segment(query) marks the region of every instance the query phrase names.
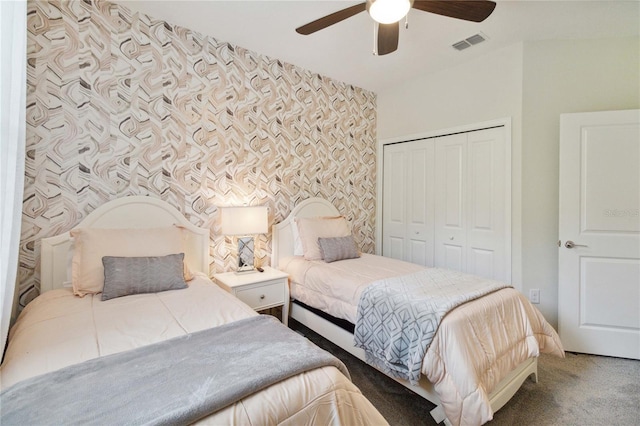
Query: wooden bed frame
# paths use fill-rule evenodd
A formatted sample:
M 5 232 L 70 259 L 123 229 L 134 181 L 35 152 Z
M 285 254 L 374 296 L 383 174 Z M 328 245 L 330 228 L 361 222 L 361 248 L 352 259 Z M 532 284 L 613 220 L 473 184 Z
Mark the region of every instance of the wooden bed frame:
M 144 196 L 130 196 L 110 201 L 99 207 L 89 214 L 75 228 L 150 228 L 169 227 L 175 225 L 183 227 L 187 230 L 187 237 L 185 255 L 185 261 L 191 271 L 209 274 L 209 263 L 210 230 L 206 228 L 199 228 L 192 224 L 176 209 L 162 200 Z M 72 248 L 72 240 L 68 232 L 60 235 L 41 239 L 41 280 L 40 289 L 41 293 L 57 288 L 70 287 L 70 255 Z
M 272 267 L 277 268 L 281 259 L 294 255 L 294 245 L 292 227 L 295 217 L 339 216 L 340 212 L 327 200 L 320 198 L 310 198 L 297 205 L 286 219 L 273 227 Z M 361 349 L 353 346 L 353 334 L 297 304 L 291 303 L 290 317 L 296 320 L 320 335 L 326 338 L 361 360 L 365 361 L 365 352 Z M 537 383 L 537 358 L 531 358 L 518 366 L 503 379 L 489 396 L 492 410 L 495 412 L 505 405 L 521 386 L 524 381 L 530 376 Z M 450 424 L 446 417 L 438 396 L 432 385 L 423 375 L 418 386 L 413 386 L 407 380 L 393 379 L 437 406 L 430 413 L 436 422 Z

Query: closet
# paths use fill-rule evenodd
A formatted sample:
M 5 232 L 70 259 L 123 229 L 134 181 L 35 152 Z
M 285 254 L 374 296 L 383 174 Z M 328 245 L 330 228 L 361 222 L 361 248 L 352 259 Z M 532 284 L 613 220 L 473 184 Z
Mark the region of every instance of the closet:
M 493 127 L 426 137 L 407 141 L 383 144 L 382 193 L 382 255 L 424 265 L 447 268 L 495 279 L 511 282 L 510 221 L 511 200 L 510 127 L 502 125 Z

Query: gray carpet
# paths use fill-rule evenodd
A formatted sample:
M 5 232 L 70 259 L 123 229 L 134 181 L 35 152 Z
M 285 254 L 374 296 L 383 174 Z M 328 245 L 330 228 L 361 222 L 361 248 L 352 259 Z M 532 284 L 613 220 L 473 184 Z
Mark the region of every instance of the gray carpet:
M 569 353 L 564 359 L 542 354 L 539 362 L 538 383 L 527 380 L 506 406 L 495 414 L 491 425 L 534 425 L 538 426 L 553 425 L 614 425 L 627 426 L 640 425 L 640 361 Z M 380 412 L 394 426 L 425 425 L 436 425 L 429 413 L 433 405 L 348 353 L 295 321 L 290 319 L 290 327 L 302 333 L 317 345 L 334 354 L 345 363 L 351 374 L 353 381 Z

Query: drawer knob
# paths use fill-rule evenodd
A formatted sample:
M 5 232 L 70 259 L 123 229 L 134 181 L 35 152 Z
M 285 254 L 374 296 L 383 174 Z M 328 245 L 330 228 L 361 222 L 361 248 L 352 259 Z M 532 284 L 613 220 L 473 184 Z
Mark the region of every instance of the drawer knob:
M 265 299 L 265 295 L 264 294 L 260 296 L 260 300 L 264 300 Z

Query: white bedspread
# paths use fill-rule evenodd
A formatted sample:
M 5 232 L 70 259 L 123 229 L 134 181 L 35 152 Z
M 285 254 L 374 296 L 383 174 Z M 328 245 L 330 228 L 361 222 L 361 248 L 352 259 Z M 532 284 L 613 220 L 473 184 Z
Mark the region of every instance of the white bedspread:
M 286 258 L 280 262 L 280 268 L 290 275 L 290 290 L 292 298 L 323 311 L 337 318 L 345 319 L 355 324 L 357 315 L 357 305 L 361 294 L 365 287 L 374 281 L 415 272 L 422 270 L 424 267 L 410 263 L 363 253 L 360 258 L 344 260 L 328 263 L 321 261 L 309 261 L 300 256 Z
M 4 388 L 24 379 L 97 357 L 127 350 L 256 315 L 252 309 L 214 284 L 204 274 L 189 282 L 188 289 L 130 296 L 102 302 L 99 295 L 80 298 L 73 295 L 71 289 L 60 289 L 44 293 L 25 308 L 10 333 L 10 343 L 0 370 L 0 386 Z M 311 424 L 317 422 L 324 424 L 386 424 L 385 420 L 352 383 L 334 367 L 324 367 L 288 379 L 221 410 L 201 422 L 207 424 Z
M 540 352 L 564 356 L 564 350 L 556 332 L 546 321 L 540 312 L 518 291 L 509 287 L 460 306 L 444 317 L 424 359 L 421 371 L 434 385 L 448 418 L 453 424 L 470 425 L 479 425 L 491 420 L 493 415 L 488 397 L 498 383 L 512 370 L 529 358 L 538 356 Z M 327 264 L 321 261 L 307 261 L 300 257 L 290 257 L 281 262 L 281 268 L 291 275 L 291 297 L 340 318 L 355 322 L 359 297 L 365 287 L 374 281 L 396 275 L 403 275 L 425 268 L 417 265 L 377 256 L 364 254 L 360 259 L 351 259 Z

